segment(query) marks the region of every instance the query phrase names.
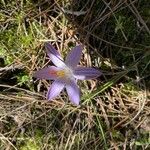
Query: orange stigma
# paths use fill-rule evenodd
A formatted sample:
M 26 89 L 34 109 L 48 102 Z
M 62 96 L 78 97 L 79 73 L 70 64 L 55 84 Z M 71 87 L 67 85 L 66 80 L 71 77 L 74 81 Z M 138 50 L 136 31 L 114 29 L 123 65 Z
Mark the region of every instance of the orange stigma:
M 50 69 L 49 74 L 56 77 L 64 77 L 65 75 L 65 71 L 61 70 L 57 71 L 53 70 L 51 70 Z
M 50 70 L 49 73 L 50 75 L 57 76 L 57 71 L 53 70 Z

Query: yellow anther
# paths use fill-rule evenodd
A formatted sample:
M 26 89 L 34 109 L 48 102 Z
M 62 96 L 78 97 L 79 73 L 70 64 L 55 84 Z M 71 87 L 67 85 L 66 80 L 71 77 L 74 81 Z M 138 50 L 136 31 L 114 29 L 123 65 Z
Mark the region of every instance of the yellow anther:
M 61 70 L 62 71 L 57 71 L 57 76 L 62 77 L 66 76 L 65 75 L 65 71 Z

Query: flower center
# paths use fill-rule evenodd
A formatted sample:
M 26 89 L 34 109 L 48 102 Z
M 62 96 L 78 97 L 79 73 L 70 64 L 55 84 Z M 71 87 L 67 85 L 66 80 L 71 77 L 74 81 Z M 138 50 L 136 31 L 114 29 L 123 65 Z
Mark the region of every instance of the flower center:
M 50 70 L 49 73 L 50 75 L 58 78 L 63 78 L 65 80 L 71 79 L 73 76 L 73 72 L 70 68 L 66 67 L 64 68 L 63 68 L 60 70 Z
M 68 79 L 72 78 L 73 76 L 72 70 L 71 70 L 68 68 L 63 68 L 63 70 L 61 70 L 57 71 L 57 76 L 61 78 Z
M 63 70 L 59 70 L 61 71 L 57 71 L 57 73 L 56 73 L 58 77 L 65 77 L 65 71 Z

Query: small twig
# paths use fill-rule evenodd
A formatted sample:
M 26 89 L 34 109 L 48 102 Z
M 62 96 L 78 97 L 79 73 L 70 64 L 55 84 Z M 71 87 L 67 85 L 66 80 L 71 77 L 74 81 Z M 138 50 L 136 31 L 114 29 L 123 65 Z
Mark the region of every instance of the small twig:
M 67 10 L 61 7 L 62 12 L 66 14 L 69 14 L 78 16 L 83 15 L 87 13 L 87 11 L 77 11 Z
M 11 64 L 10 66 L 2 67 L 0 67 L 0 73 L 6 71 L 14 71 L 16 69 L 22 69 L 23 67 L 23 65 L 21 64 Z

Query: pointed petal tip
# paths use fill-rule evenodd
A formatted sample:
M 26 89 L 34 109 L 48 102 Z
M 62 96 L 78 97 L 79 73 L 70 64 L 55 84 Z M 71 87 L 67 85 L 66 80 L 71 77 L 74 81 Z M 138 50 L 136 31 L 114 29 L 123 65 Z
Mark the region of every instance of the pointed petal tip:
M 66 58 L 66 59 L 65 63 L 72 68 L 75 68 L 78 64 L 80 60 L 82 53 L 83 46 L 79 45 L 78 45 L 73 48 L 71 50 L 68 54 Z
M 76 106 L 79 106 L 80 101 L 80 97 L 79 100 L 75 101 L 77 100 L 73 99 L 70 98 L 71 103 Z
M 46 42 L 45 45 L 45 47 L 47 54 L 53 63 L 58 67 L 60 67 L 65 66 L 64 62 L 61 56 L 60 55 L 59 51 L 54 48 L 50 43 Z
M 45 42 L 44 45 L 46 46 L 50 43 L 47 42 Z
M 52 47 L 53 47 L 51 43 L 50 42 L 46 42 L 44 43 L 45 47 L 51 46 Z
M 97 69 L 88 67 L 77 67 L 74 71 L 74 76 L 76 79 L 85 80 L 94 79 L 102 75 L 102 72 Z
M 49 98 L 48 95 L 46 97 L 47 101 L 51 101 L 52 99 Z
M 50 44 L 50 42 L 46 42 L 43 44 L 48 45 Z
M 69 96 L 70 101 L 73 105 L 78 106 L 79 106 L 80 102 L 80 96 L 78 99 L 72 98 Z
M 45 42 L 44 45 L 46 49 L 46 51 L 48 47 L 52 45 L 48 42 Z
M 34 71 L 32 76 L 35 78 L 42 79 L 43 76 L 40 76 L 40 71 Z
M 55 55 L 57 54 L 57 50 L 52 46 L 53 45 L 48 42 L 47 43 L 46 41 L 45 46 L 48 56 L 50 52 L 51 53 Z
M 96 73 L 97 71 L 97 77 L 101 76 L 102 74 L 103 73 L 99 70 L 94 68 L 95 70 Z
M 75 102 L 77 103 L 73 103 L 74 105 L 79 106 L 79 102 Z
M 81 44 L 77 44 L 79 45 L 74 46 L 79 48 L 82 49 L 85 47 Z

